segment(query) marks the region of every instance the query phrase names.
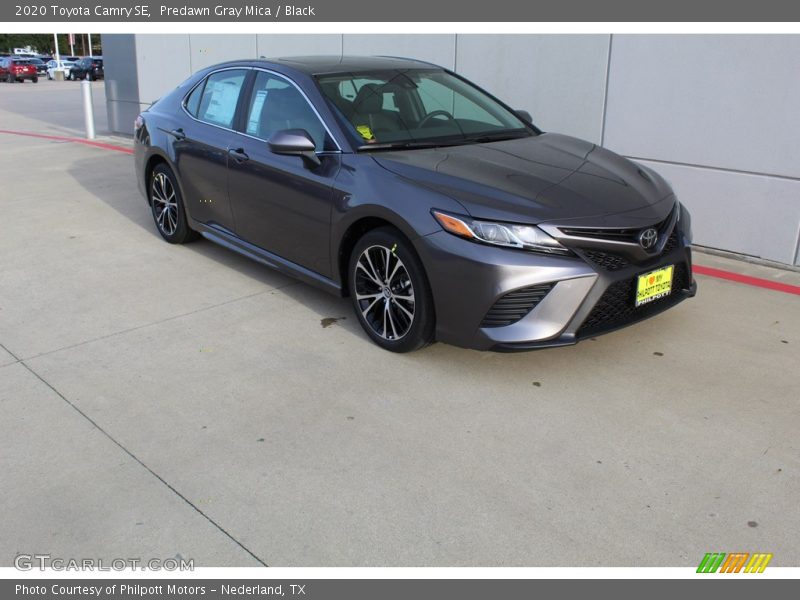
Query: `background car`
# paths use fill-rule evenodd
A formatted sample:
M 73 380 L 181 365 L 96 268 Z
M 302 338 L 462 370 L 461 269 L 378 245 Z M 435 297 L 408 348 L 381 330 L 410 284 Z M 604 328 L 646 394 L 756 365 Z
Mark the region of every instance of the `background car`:
M 10 83 L 18 82 L 23 82 L 27 79 L 34 83 L 38 83 L 38 75 L 36 66 L 31 63 L 29 59 L 24 59 L 11 56 L 0 59 L 0 81 L 4 81 Z
M 52 81 L 55 77 L 55 71 L 60 70 L 64 71 L 64 78 L 68 80 L 70 71 L 74 63 L 69 61 L 63 60 L 52 60 L 47 63 L 46 68 L 47 78 Z
M 514 110 L 460 76 L 444 68 L 409 59 L 336 56 L 229 62 L 200 71 L 137 117 L 134 140 L 137 179 L 161 236 L 170 243 L 186 243 L 200 235 L 323 289 L 351 298 L 356 318 L 368 336 L 383 349 L 408 353 L 436 340 L 464 347 L 510 351 L 567 345 L 640 321 L 670 308 L 695 294 L 691 263 L 691 218 L 667 182 L 653 170 L 585 140 L 537 129 L 526 112 Z
M 39 76 L 46 75 L 47 70 L 47 66 L 45 62 L 38 58 L 32 58 L 27 60 L 29 60 L 30 64 L 34 65 L 36 69 Z
M 102 57 L 85 57 L 73 63 L 69 76 L 69 80 L 77 80 L 86 79 L 90 81 L 104 78 L 103 61 Z

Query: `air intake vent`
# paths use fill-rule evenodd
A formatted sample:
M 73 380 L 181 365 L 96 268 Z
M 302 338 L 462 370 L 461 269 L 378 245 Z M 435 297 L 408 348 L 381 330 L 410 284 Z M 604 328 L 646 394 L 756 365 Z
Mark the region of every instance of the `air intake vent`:
M 495 302 L 482 321 L 481 327 L 500 327 L 510 325 L 520 320 L 535 308 L 554 286 L 553 282 L 518 289 L 508 293 Z

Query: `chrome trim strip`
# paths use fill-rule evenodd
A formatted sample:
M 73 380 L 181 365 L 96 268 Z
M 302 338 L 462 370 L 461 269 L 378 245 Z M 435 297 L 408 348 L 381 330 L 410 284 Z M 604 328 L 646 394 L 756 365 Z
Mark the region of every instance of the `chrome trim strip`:
M 333 141 L 337 148 L 336 150 L 321 150 L 316 152 L 317 155 L 334 154 L 342 154 L 342 146 L 333 134 L 325 121 L 321 116 L 315 105 L 311 101 L 303 90 L 290 78 L 280 73 L 262 67 L 246 66 L 233 66 L 215 70 L 209 73 L 194 85 L 184 96 L 181 101 L 181 107 L 184 113 L 196 122 L 210 126 L 255 140 L 266 142 L 266 140 L 255 136 L 201 120 L 193 116 L 186 108 L 186 104 L 190 95 L 211 76 L 217 73 L 232 70 L 249 70 L 262 71 L 283 79 L 293 86 L 300 93 L 311 108 Z

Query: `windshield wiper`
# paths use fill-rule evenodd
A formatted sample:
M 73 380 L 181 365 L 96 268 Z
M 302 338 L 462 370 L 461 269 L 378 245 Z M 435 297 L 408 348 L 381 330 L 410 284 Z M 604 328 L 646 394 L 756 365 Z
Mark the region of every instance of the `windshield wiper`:
M 362 145 L 357 148 L 358 151 L 392 150 L 428 148 L 434 148 L 454 145 L 459 142 L 448 141 L 450 142 L 441 142 L 410 141 L 405 142 L 398 142 L 384 143 L 366 144 Z
M 530 137 L 530 133 L 527 131 L 505 131 L 491 134 L 482 134 L 465 138 L 455 143 L 462 144 L 476 144 L 519 139 L 526 137 Z

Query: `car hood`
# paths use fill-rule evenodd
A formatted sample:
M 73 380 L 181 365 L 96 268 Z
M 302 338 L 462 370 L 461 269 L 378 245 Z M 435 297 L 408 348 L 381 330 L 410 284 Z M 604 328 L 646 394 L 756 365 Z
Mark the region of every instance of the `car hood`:
M 670 186 L 653 171 L 589 142 L 564 135 L 548 133 L 520 139 L 479 144 L 375 153 L 372 157 L 385 169 L 457 200 L 470 215 L 477 218 L 536 223 L 569 221 L 573 225 L 587 224 L 604 227 L 629 227 L 662 220 L 673 206 Z

